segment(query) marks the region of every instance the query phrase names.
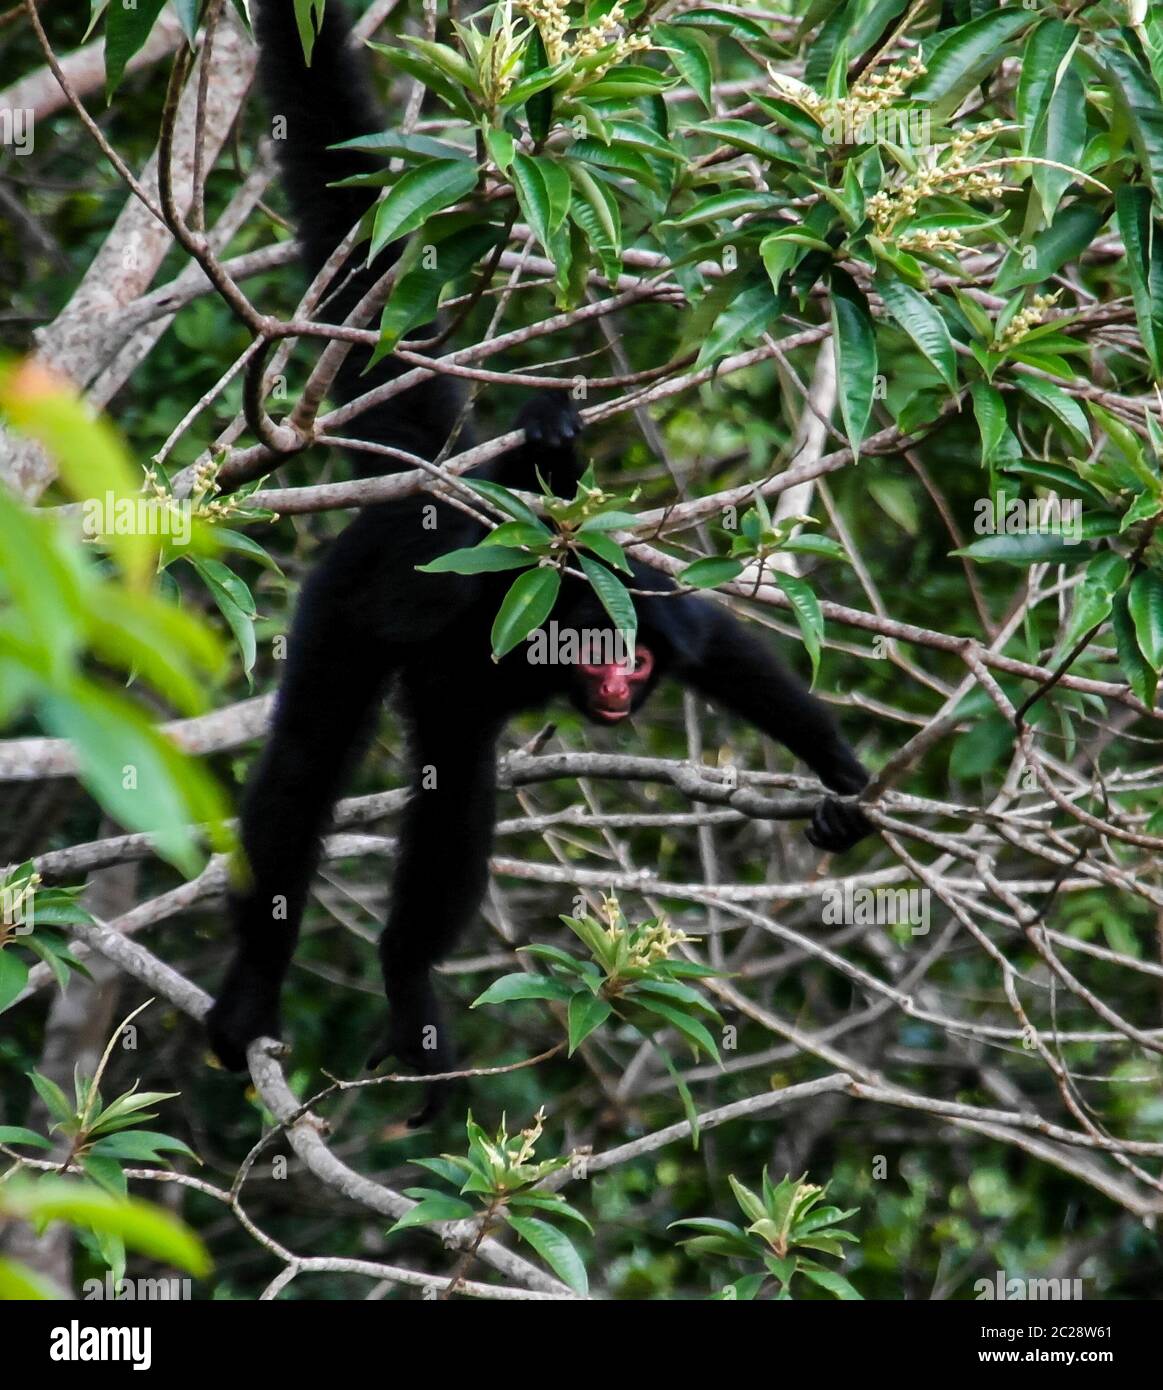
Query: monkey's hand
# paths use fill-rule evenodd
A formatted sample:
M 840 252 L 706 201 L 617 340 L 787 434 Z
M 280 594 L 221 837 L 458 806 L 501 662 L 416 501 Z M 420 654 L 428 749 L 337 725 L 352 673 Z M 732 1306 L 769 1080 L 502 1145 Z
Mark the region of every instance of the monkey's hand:
M 234 965 L 228 973 L 216 1001 L 206 1016 L 205 1025 L 212 1050 L 224 1067 L 232 1071 L 245 1071 L 247 1066 L 247 1046 L 257 1037 L 279 1038 L 281 1031 L 278 987 L 246 967 Z
M 583 423 L 568 393 L 557 390 L 540 392 L 524 405 L 517 418 L 517 426 L 525 430 L 526 442 L 554 450 L 568 448 L 583 430 Z
M 805 832 L 806 837 L 816 848 L 835 853 L 843 853 L 850 849 L 862 839 L 874 832 L 875 828 L 858 806 L 829 795 L 823 798 L 816 806 L 810 826 Z

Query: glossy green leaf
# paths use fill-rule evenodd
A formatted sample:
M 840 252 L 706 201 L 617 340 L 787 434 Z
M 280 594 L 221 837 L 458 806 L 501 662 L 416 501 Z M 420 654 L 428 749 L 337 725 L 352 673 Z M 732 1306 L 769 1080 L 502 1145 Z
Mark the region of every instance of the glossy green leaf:
M 567 1001 L 574 992 L 560 981 L 548 977 L 519 972 L 500 977 L 472 1002 L 472 1009 L 487 1004 L 501 1004 L 515 1001 L 542 1000 Z
M 921 352 L 936 369 L 947 386 L 953 391 L 956 383 L 956 353 L 948 327 L 938 311 L 925 297 L 900 282 L 882 277 L 874 284 L 889 311 Z
M 510 1211 L 508 1215 L 509 1223 L 517 1233 L 571 1289 L 583 1296 L 588 1295 L 588 1281 L 584 1265 L 578 1253 L 567 1237 L 546 1222 L 536 1218 L 515 1216 Z
M 1142 570 L 1132 581 L 1129 593 L 1128 606 L 1140 650 L 1148 663 L 1156 673 L 1163 671 L 1163 576 L 1152 570 Z
M 494 661 L 513 649 L 548 618 L 555 604 L 561 583 L 561 576 L 556 568 L 547 565 L 526 571 L 517 578 L 506 594 L 491 630 L 491 642 Z
M 876 383 L 878 360 L 873 322 L 864 294 L 848 274 L 834 267 L 831 279 L 832 322 L 837 366 L 839 404 L 849 442 L 857 459 L 861 443 L 866 435 Z
M 383 247 L 421 226 L 429 217 L 459 201 L 475 189 L 478 179 L 476 166 L 460 159 L 443 159 L 430 162 L 404 172 L 376 208 L 369 258 L 374 258 Z
M 613 1010 L 611 1004 L 602 996 L 593 994 L 587 989 L 580 989 L 571 995 L 568 1010 L 568 1031 L 569 1055 L 571 1056 L 585 1039 L 608 1019 Z

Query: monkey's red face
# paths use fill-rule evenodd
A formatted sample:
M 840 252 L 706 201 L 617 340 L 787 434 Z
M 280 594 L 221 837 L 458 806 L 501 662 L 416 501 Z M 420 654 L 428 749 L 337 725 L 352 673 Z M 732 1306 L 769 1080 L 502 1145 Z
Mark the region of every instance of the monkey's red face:
M 618 722 L 630 714 L 644 696 L 655 665 L 654 655 L 648 648 L 640 644 L 636 646 L 633 661 L 628 663 L 578 664 L 576 668 L 581 688 L 581 704 L 587 714 L 599 721 L 610 723 Z

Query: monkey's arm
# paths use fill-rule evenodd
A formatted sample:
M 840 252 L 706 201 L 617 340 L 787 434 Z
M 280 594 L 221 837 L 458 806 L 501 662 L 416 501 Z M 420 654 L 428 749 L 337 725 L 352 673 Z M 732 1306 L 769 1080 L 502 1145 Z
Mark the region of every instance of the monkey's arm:
M 817 775 L 827 788 L 844 796 L 856 794 L 868 783 L 869 775 L 841 734 L 830 712 L 784 667 L 766 645 L 726 612 L 708 606 L 706 635 L 699 657 L 679 672 L 689 686 L 785 746 Z M 827 797 L 817 810 L 807 837 L 819 847 L 841 852 L 874 829 L 859 810 Z

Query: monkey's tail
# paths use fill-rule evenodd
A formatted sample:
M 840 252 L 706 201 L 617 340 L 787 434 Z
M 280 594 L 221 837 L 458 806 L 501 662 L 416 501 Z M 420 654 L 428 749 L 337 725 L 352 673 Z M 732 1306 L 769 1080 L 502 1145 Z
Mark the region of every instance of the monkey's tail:
M 384 168 L 382 159 L 332 145 L 382 130 L 387 122 L 371 90 L 368 57 L 352 38 L 350 18 L 341 0 L 327 0 L 323 22 L 314 40 L 309 63 L 305 60 L 292 0 L 252 0 L 252 12 L 259 49 L 259 73 L 271 120 L 271 132 L 307 271 L 313 276 L 378 197 L 376 187 L 334 188 L 334 182 Z M 448 377 L 437 375 L 360 415 L 349 428 L 352 435 L 429 459 L 436 458 L 459 414 L 459 394 Z M 339 324 L 398 256 L 401 244 L 387 246 L 368 267 L 366 242 L 359 246 L 331 283 L 340 287 L 327 301 L 322 317 Z M 352 347 L 333 384 L 331 394 L 343 403 L 401 375 L 408 368 L 388 355 L 369 370 L 370 349 Z M 407 462 L 353 450 L 350 455 L 359 473 L 376 475 L 408 468 Z M 428 336 L 428 328 L 420 328 L 416 336 Z
M 327 0 L 323 23 L 313 43 L 310 65 L 305 60 L 292 0 L 252 0 L 254 25 L 259 47 L 259 74 L 270 117 L 270 127 L 281 175 L 298 231 L 306 268 L 314 275 L 337 245 L 376 199 L 376 188 L 329 188 L 330 183 L 382 168 L 382 162 L 357 152 L 330 149 L 335 144 L 381 130 L 386 123 L 371 90 L 366 56 L 352 39 L 350 19 L 340 0 Z

